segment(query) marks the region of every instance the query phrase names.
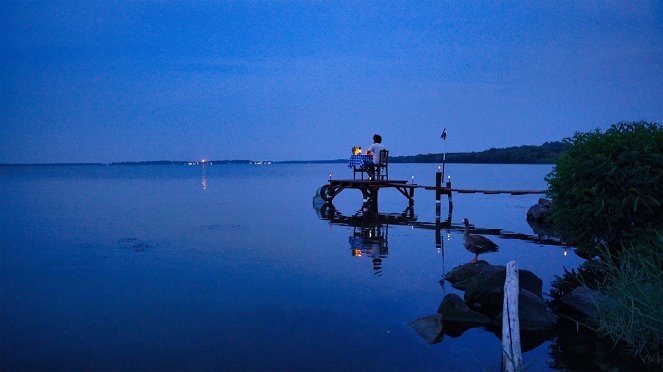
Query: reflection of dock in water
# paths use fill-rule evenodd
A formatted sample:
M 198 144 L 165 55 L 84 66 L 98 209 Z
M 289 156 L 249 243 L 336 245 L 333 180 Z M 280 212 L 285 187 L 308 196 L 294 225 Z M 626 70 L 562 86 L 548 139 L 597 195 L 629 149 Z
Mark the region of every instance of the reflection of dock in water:
M 416 222 L 416 217 L 411 206 L 407 208 L 401 213 L 376 213 L 372 211 L 361 210 L 353 215 L 347 216 L 340 213 L 336 209 L 331 203 L 316 203 L 314 198 L 314 208 L 321 219 L 329 221 L 331 224 L 352 227 L 352 234 L 348 239 L 351 251 L 352 257 L 366 257 L 372 260 L 374 275 L 378 276 L 382 276 L 383 260 L 387 258 L 389 253 L 389 225 L 408 225 L 409 223 Z
M 389 225 L 375 224 L 377 225 L 361 226 L 354 227 L 352 236 L 349 237 L 349 242 L 353 257 L 360 257 L 364 256 L 372 259 L 374 275 L 382 276 L 382 260 L 386 258 L 389 254 L 388 235 L 388 231 Z
M 448 234 L 452 231 L 464 232 L 464 224 L 451 222 L 452 213 L 449 213 L 446 220 L 438 220 L 430 222 L 418 220 L 414 212 L 414 205 L 409 205 L 402 213 L 387 213 L 375 212 L 369 209 L 361 209 L 356 213 L 352 215 L 344 215 L 337 210 L 332 203 L 317 203 L 314 201 L 313 205 L 318 215 L 322 220 L 326 220 L 335 225 L 354 227 L 381 225 L 396 225 L 409 226 L 416 229 L 436 230 L 436 245 L 440 246 L 441 240 L 441 231 L 445 229 Z M 561 242 L 559 238 L 547 235 L 537 235 L 511 232 L 496 228 L 482 228 L 471 225 L 472 233 L 499 237 L 502 239 L 511 239 L 525 241 L 537 244 L 557 246 L 569 246 Z
M 344 215 L 337 211 L 333 204 L 329 203 L 324 203 L 319 208 L 315 208 L 320 218 L 328 221 L 334 224 L 355 227 L 384 224 L 395 225 L 407 225 L 416 221 L 417 217 L 414 215 L 414 211 L 411 206 L 407 208 L 401 213 L 378 213 L 361 209 L 353 215 L 348 216 Z

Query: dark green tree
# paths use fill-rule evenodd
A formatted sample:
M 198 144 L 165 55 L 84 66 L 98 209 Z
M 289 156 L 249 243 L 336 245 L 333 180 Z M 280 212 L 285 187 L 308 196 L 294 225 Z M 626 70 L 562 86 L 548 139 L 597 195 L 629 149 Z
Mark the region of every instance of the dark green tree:
M 566 234 L 581 248 L 593 254 L 598 243 L 606 245 L 611 249 L 617 249 L 641 238 L 649 236 L 655 237 L 654 231 L 660 231 L 663 224 L 663 128 L 659 123 L 637 122 L 621 122 L 613 125 L 603 133 L 599 130 L 585 133 L 577 133 L 572 137 L 564 140 L 569 146 L 568 150 L 559 157 L 553 170 L 546 178 L 549 185 L 549 194 L 555 206 L 552 218 L 559 231 Z

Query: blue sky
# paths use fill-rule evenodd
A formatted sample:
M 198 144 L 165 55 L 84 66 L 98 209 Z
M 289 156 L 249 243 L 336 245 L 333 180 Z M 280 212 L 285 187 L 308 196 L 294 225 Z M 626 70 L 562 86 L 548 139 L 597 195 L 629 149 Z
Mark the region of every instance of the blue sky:
M 0 1 L 0 115 L 1 121 L 0 162 L 102 162 L 171 159 L 252 159 L 256 160 L 333 159 L 346 157 L 353 145 L 368 146 L 374 133 L 380 133 L 393 156 L 443 151 L 440 132 L 447 127 L 447 151 L 459 152 L 559 140 L 581 130 L 603 129 L 620 120 L 663 121 L 663 1 L 529 1 L 525 2 L 407 1 L 292 2 L 280 1 L 50 1 Z

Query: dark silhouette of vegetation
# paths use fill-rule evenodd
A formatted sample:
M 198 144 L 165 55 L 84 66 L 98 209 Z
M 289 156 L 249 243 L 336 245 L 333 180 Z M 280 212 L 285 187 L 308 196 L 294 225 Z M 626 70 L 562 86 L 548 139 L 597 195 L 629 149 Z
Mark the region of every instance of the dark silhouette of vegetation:
M 599 258 L 592 261 L 592 281 L 587 280 L 588 271 L 565 275 L 566 279 L 555 283 L 553 295 L 561 295 L 578 282 L 597 289 L 601 294 L 594 302 L 598 312 L 598 318 L 592 327 L 601 335 L 607 336 L 639 358 L 650 368 L 661 367 L 663 348 L 663 275 L 661 264 L 663 260 L 663 128 L 659 124 L 640 121 L 615 123 L 604 134 L 597 130 L 585 133 L 577 133 L 571 138 L 563 140 L 570 147 L 557 161 L 553 170 L 546 178 L 549 185 L 549 193 L 555 208 L 551 216 L 557 230 L 571 238 L 578 246 L 581 255 Z
M 598 291 L 604 295 L 597 297 L 595 304 L 598 310 L 598 322 L 596 329 L 599 334 L 606 335 L 620 344 L 633 355 L 638 356 L 648 367 L 662 367 L 663 357 L 663 291 L 663 273 L 660 268 L 663 261 L 663 233 L 659 232 L 645 243 L 639 242 L 614 253 L 607 249 L 600 251 L 599 269 L 605 276 L 603 282 L 599 284 Z
M 563 142 L 558 141 L 556 142 L 547 142 L 540 146 L 530 145 L 502 148 L 492 148 L 488 150 L 479 152 L 459 153 L 446 153 L 446 162 L 451 163 L 483 163 L 496 164 L 500 163 L 505 164 L 551 164 L 555 162 L 564 151 L 568 148 L 568 144 Z M 443 153 L 433 154 L 430 153 L 411 156 L 402 156 L 390 157 L 390 162 L 395 163 L 441 163 L 443 160 Z
M 637 239 L 655 236 L 652 232 L 663 227 L 663 127 L 656 123 L 638 122 L 621 122 L 613 125 L 604 134 L 597 130 L 585 133 L 576 133 L 574 137 L 563 140 L 570 147 L 557 161 L 553 170 L 546 178 L 549 185 L 549 194 L 555 206 L 552 218 L 558 231 L 568 235 L 582 249 L 593 255 L 597 245 L 604 244 L 614 250 Z

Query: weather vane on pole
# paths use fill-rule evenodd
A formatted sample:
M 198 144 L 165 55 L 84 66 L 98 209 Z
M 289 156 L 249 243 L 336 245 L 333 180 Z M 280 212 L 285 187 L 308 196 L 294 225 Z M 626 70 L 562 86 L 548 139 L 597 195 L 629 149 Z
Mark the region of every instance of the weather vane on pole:
M 440 137 L 443 140 L 444 144 L 444 149 L 442 167 L 442 178 L 444 179 L 445 170 L 446 154 L 446 140 L 447 134 L 446 129 L 445 127 Z

